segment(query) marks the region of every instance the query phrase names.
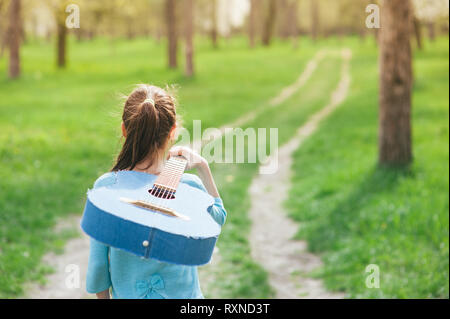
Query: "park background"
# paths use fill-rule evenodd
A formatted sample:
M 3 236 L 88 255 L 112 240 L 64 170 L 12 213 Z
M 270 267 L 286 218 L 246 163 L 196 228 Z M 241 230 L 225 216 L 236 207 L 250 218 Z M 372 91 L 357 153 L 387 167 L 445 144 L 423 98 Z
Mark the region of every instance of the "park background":
M 292 173 L 284 207 L 297 231 L 296 239 L 308 242 L 308 252 L 320 257 L 321 265 L 312 271 L 291 273 L 291 282 L 311 277 L 323 283 L 326 291 L 350 298 L 449 298 L 449 100 L 448 1 L 432 0 L 403 1 L 329 0 L 97 0 L 0 0 L 0 298 L 30 297 L 28 285 L 33 282 L 40 290 L 48 285 L 48 276 L 57 271 L 42 259 L 48 253 L 63 254 L 66 243 L 80 236 L 78 228 L 54 228 L 59 222 L 81 215 L 87 190 L 98 176 L 109 170 L 120 147 L 120 93 L 128 94 L 136 83 L 177 84 L 179 108 L 186 128 L 191 131 L 193 119 L 201 119 L 203 128 L 218 127 L 234 122 L 247 114 L 257 114 L 240 127 L 278 127 L 280 146 L 289 141 L 299 128 L 328 103 L 340 80 L 343 49 L 352 51 L 349 66 L 351 81 L 347 95 L 338 108 L 322 121 L 315 132 L 292 155 Z M 265 298 L 278 296 L 267 269 L 252 257 L 250 232 L 252 227 L 250 186 L 259 171 L 256 164 L 213 164 L 212 168 L 228 212 L 228 219 L 218 243 L 221 261 L 210 266 L 203 288 L 206 297 Z M 366 8 L 371 2 L 381 7 L 381 29 L 368 29 Z M 80 28 L 68 29 L 65 24 L 68 4 L 77 4 L 80 10 Z M 380 270 L 380 288 L 368 288 L 366 266 L 376 264 Z M 312 60 L 317 65 L 304 84 L 291 86 L 310 66 Z M 270 101 L 286 88 L 295 89 L 273 108 Z M 307 291 L 298 297 L 311 298 Z

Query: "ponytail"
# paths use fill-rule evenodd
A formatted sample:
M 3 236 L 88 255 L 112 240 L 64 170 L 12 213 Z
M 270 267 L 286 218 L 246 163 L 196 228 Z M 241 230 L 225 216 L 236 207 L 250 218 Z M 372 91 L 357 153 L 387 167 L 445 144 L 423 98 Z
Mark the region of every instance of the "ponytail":
M 122 118 L 126 131 L 126 138 L 112 171 L 127 170 L 132 170 L 141 162 L 147 159 L 151 159 L 150 164 L 154 161 L 156 157 L 166 144 L 171 130 L 176 122 L 176 111 L 174 99 L 163 90 L 155 86 L 141 85 L 132 92 L 126 101 Z

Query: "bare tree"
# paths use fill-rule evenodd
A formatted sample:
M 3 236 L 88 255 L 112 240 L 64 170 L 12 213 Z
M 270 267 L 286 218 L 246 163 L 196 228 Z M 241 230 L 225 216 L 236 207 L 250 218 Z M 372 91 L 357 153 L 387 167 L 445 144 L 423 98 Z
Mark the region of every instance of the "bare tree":
M 21 0 L 10 0 L 9 17 L 8 38 L 7 42 L 9 47 L 9 78 L 16 78 L 20 76 L 20 49 L 22 29 L 21 10 Z
M 267 13 L 265 18 L 265 22 L 263 32 L 262 42 L 264 46 L 269 46 L 271 42 L 275 24 L 277 13 L 277 0 L 269 0 L 269 3 Z
M 310 0 L 311 10 L 311 34 L 313 41 L 316 41 L 318 36 L 319 26 L 319 9 L 318 0 Z
M 194 73 L 194 64 L 193 60 L 194 50 L 193 42 L 194 30 L 194 0 L 184 0 L 185 2 L 184 16 L 185 22 L 185 47 L 186 63 L 185 70 L 186 76 L 191 77 Z
M 251 0 L 250 5 L 250 9 L 249 24 L 248 28 L 249 34 L 249 44 L 252 49 L 255 45 L 256 41 L 256 33 L 257 25 L 256 27 L 257 21 L 257 7 L 260 1 L 256 0 Z
M 412 57 L 410 41 L 413 12 L 410 0 L 382 0 L 381 17 L 384 26 L 380 29 L 380 60 L 379 65 L 380 69 L 379 124 L 379 163 L 385 165 L 403 165 L 412 162 L 411 127 L 411 118 Z
M 278 1 L 277 8 L 279 19 L 277 19 L 277 32 L 280 37 L 280 38 L 285 39 L 289 38 L 291 29 L 291 24 L 290 17 L 291 19 L 290 13 L 291 15 L 290 8 L 290 4 L 288 0 L 276 0 Z
M 57 52 L 57 64 L 58 68 L 65 68 L 66 64 L 66 59 L 67 33 L 67 29 L 65 23 L 65 9 L 64 2 L 60 2 L 56 4 L 55 13 L 56 20 L 57 36 L 56 50 Z
M 297 40 L 298 32 L 298 0 L 278 0 L 277 16 L 277 28 L 279 36 L 283 39 L 293 39 L 294 48 L 298 47 L 298 38 Z
M 432 41 L 436 38 L 436 29 L 439 25 L 439 21 L 445 21 L 446 28 L 443 28 L 448 30 L 448 9 L 449 4 L 448 0 L 413 0 L 415 11 L 415 16 L 425 27 L 427 31 L 429 39 Z
M 177 60 L 177 53 L 178 41 L 176 21 L 176 0 L 165 0 L 166 9 L 166 24 L 167 28 L 168 46 L 168 63 L 170 68 L 177 68 L 178 65 Z
M 3 8 L 7 6 L 5 6 L 5 2 L 4 0 L 0 0 L 0 58 L 2 58 L 4 53 L 5 48 L 7 44 L 6 38 L 6 33 L 5 31 L 6 27 L 4 23 L 4 17 Z
M 299 34 L 298 13 L 298 0 L 292 0 L 290 6 L 290 12 L 289 19 L 291 28 L 290 33 L 293 38 L 293 45 L 296 50 L 298 48 L 299 38 Z
M 211 28 L 210 34 L 213 47 L 216 48 L 218 48 L 218 42 L 217 15 L 217 0 L 210 0 L 211 2 Z
M 434 21 L 428 21 L 426 24 L 428 32 L 428 36 L 431 41 L 434 41 L 436 37 L 435 26 L 435 25 Z
M 413 22 L 414 29 L 414 33 L 418 49 L 421 50 L 422 48 L 422 39 L 421 24 L 420 20 L 416 17 L 414 17 Z

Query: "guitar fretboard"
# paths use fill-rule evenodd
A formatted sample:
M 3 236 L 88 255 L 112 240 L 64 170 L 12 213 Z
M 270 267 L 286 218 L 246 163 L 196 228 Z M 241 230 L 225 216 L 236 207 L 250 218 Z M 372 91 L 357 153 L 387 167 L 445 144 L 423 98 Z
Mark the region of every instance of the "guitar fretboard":
M 154 186 L 149 192 L 153 195 L 159 197 L 171 196 L 175 193 L 182 176 L 185 170 L 187 163 L 186 159 L 180 156 L 171 157 L 166 164 L 163 170 L 155 181 Z

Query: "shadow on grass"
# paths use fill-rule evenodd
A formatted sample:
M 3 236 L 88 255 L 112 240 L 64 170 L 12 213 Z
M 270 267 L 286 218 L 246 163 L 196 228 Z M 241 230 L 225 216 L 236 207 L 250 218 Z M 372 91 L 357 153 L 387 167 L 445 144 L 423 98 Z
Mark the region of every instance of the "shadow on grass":
M 348 237 L 350 232 L 354 235 L 363 237 L 365 229 L 374 225 L 369 225 L 370 216 L 365 216 L 364 209 L 370 202 L 378 199 L 383 194 L 389 194 L 393 192 L 401 179 L 414 177 L 414 173 L 411 167 L 394 167 L 376 166 L 371 169 L 358 185 L 357 184 L 347 197 L 341 200 L 326 214 L 321 214 L 319 218 L 327 218 L 326 222 L 313 222 L 312 229 L 308 229 L 308 225 L 300 234 L 301 238 L 305 234 L 309 242 L 309 247 L 312 252 L 318 252 L 327 251 L 334 248 L 339 244 L 341 239 Z

